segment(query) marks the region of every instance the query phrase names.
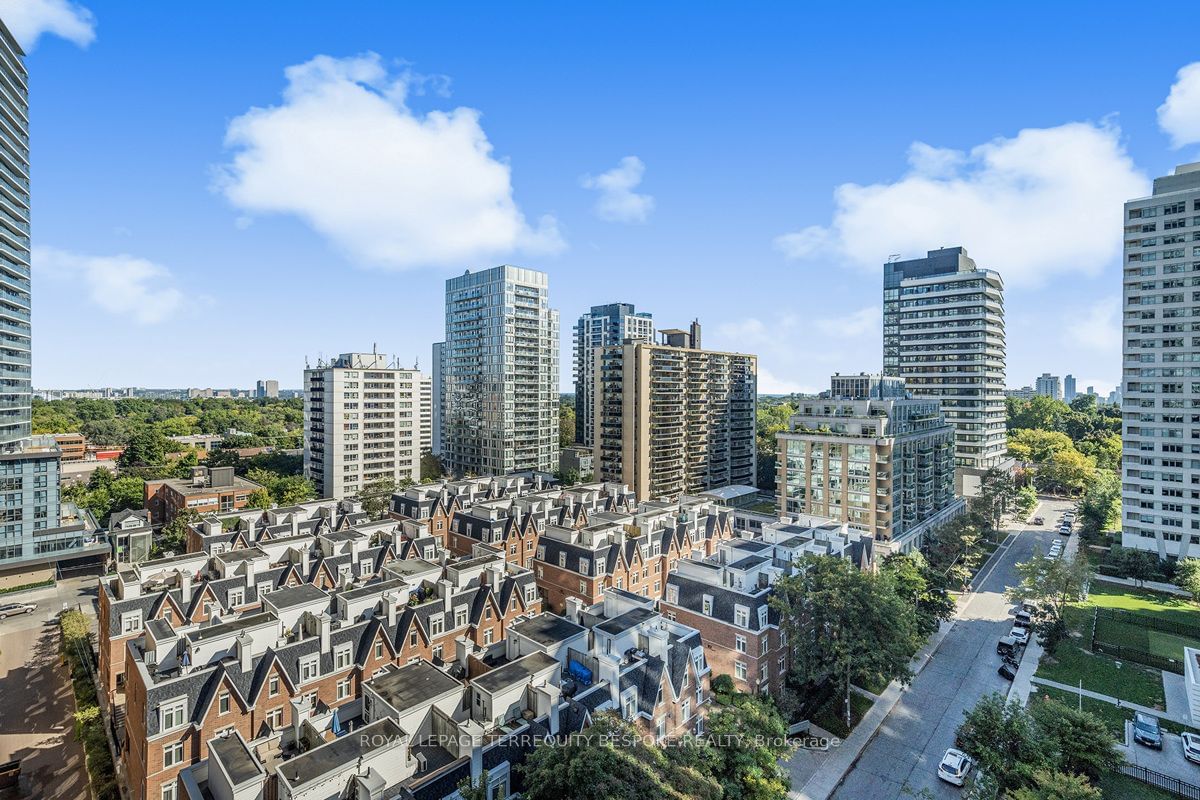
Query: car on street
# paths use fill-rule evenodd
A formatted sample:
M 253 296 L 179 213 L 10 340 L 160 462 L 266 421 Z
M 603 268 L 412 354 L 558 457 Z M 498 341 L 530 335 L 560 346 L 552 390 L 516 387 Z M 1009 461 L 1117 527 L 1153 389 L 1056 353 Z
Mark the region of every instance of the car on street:
M 1135 742 L 1157 749 L 1162 749 L 1162 736 L 1159 721 L 1155 716 L 1136 711 L 1133 722 L 1133 737 Z
M 1037 609 L 1037 605 L 1031 602 L 1023 601 L 1021 607 L 1021 611 L 1027 614 L 1031 615 L 1035 613 Z
M 1045 521 L 1043 517 L 1040 516 L 1033 518 L 1032 523 L 1039 526 L 1044 525 Z
M 21 614 L 29 614 L 36 610 L 37 606 L 33 603 L 8 603 L 6 604 L 0 604 L 0 620 L 13 616 Z
M 1016 673 L 1016 669 L 1010 661 L 1004 661 L 999 667 L 997 671 L 1000 676 L 1010 681 L 1014 680 Z
M 965 753 L 955 748 L 949 748 L 945 753 L 937 771 L 939 778 L 956 786 L 963 786 L 968 775 L 973 765 L 972 759 Z
M 1021 626 L 1014 626 L 1010 632 L 1009 636 L 1016 642 L 1023 645 L 1028 643 L 1029 637 L 1029 629 Z
M 1060 547 L 1064 544 L 1062 539 L 1057 539 L 1057 538 L 1052 541 L 1052 546 L 1056 547 Z
M 1010 655 L 1014 653 L 1018 646 L 1018 642 L 1012 635 L 1003 637 L 998 641 L 996 649 L 997 654 L 1004 656 Z
M 1015 615 L 1014 625 L 1026 628 L 1030 627 L 1032 620 L 1031 615 L 1027 612 L 1022 610 L 1017 612 Z
M 1195 763 L 1200 763 L 1200 735 L 1194 733 L 1186 732 L 1181 734 L 1181 740 L 1183 749 L 1183 753 L 1186 759 Z

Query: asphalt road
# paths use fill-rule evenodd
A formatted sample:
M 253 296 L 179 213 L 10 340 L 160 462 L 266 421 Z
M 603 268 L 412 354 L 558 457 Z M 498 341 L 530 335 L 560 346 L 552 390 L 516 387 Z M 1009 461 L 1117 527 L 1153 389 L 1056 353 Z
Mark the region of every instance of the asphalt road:
M 35 602 L 38 607 L 33 613 L 0 620 L 0 761 L 21 760 L 21 793 L 17 796 L 51 800 L 87 797 L 88 791 L 82 749 L 73 736 L 74 701 L 58 651 L 57 616 L 65 604 L 81 608 L 91 616 L 96 589 L 96 577 L 66 579 L 49 588 L 12 595 L 0 595 L 0 602 Z
M 1010 684 L 996 673 L 1000 660 L 995 651 L 996 641 L 1011 630 L 1011 605 L 1004 597 L 1005 588 L 1018 582 L 1014 565 L 1029 558 L 1036 544 L 1045 552 L 1057 534 L 1052 531 L 1069 501 L 1043 501 L 1035 513 L 1045 517 L 1046 527 L 1013 528 L 1005 546 L 999 549 L 975 581 L 977 589 L 929 662 L 905 692 L 832 796 L 841 800 L 886 800 L 919 796 L 953 798 L 961 795 L 961 790 L 938 779 L 936 770 L 946 749 L 953 745 L 955 731 L 967 710 L 982 696 L 991 692 L 1007 692 Z

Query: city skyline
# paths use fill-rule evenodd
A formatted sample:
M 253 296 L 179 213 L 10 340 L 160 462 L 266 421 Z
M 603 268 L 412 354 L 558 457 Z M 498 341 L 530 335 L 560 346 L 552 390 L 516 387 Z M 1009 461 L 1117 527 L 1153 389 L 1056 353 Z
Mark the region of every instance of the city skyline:
M 1089 43 L 1049 41 L 1064 9 L 1039 10 L 1047 24 L 1021 34 L 1030 44 L 1023 62 L 994 78 L 998 56 L 980 56 L 952 71 L 931 67 L 947 32 L 975 24 L 1016 25 L 981 9 L 930 8 L 899 62 L 884 53 L 898 9 L 879 8 L 842 52 L 875 79 L 821 73 L 832 46 L 818 41 L 848 21 L 830 8 L 798 18 L 773 11 L 685 20 L 687 47 L 668 40 L 654 56 L 636 54 L 677 20 L 659 11 L 630 31 L 624 13 L 575 12 L 537 21 L 498 18 L 485 9 L 464 22 L 454 48 L 428 33 L 444 23 L 438 10 L 368 9 L 351 20 L 290 20 L 286 42 L 266 32 L 279 21 L 263 10 L 216 2 L 195 16 L 88 1 L 50 31 L 34 17 L 42 3 L 24 4 L 20 26 L 37 78 L 30 87 L 38 195 L 32 233 L 40 288 L 34 309 L 35 383 L 39 387 L 242 385 L 273 373 L 284 388 L 300 386 L 304 358 L 378 346 L 427 371 L 430 345 L 440 339 L 440 294 L 446 277 L 510 263 L 550 274 L 553 306 L 572 321 L 593 305 L 627 301 L 669 320 L 700 318 L 713 348 L 759 355 L 762 392 L 819 391 L 830 368 L 878 370 L 882 263 L 892 254 L 915 259 L 931 248 L 960 245 L 1006 280 L 1010 385 L 1020 386 L 1047 369 L 1108 392 L 1120 379 L 1120 249 L 1115 208 L 1149 192 L 1149 179 L 1196 157 L 1198 94 L 1186 43 L 1166 42 L 1142 62 L 1136 81 L 1115 63 L 1079 68 L 1087 48 L 1116 46 L 1124 35 L 1117 18 L 1093 20 Z M 289 170 L 293 153 L 275 146 L 293 124 L 327 120 L 330 102 L 349 103 L 362 122 L 422 156 L 429 169 L 416 174 L 382 156 L 378 165 L 389 186 L 359 182 L 356 160 L 333 162 L 334 183 Z M 403 298 L 404 314 L 339 316 L 336 335 L 294 324 L 316 286 L 323 293 Z M 322 157 L 331 142 L 378 154 L 381 142 L 322 127 L 306 153 Z M 578 26 L 590 31 L 574 44 L 580 55 L 554 74 L 559 52 L 549 33 Z M 598 71 L 608 40 L 628 35 L 631 57 Z M 427 206 L 470 237 L 447 236 L 425 218 Z M 1071 319 L 1047 347 L 1039 325 L 1053 316 Z M 523 59 L 497 62 L 494 41 L 519 44 Z M 356 199 L 340 216 L 318 200 L 343 192 Z M 767 46 L 799 31 L 815 43 L 806 49 Z M 723 58 L 700 60 L 696 42 L 724 43 Z M 167 78 L 150 67 L 168 57 L 190 65 Z M 892 99 L 892 89 L 919 74 L 920 93 Z M 570 326 L 560 332 L 560 362 L 570 363 Z M 221 363 L 207 357 L 213 342 L 233 348 Z M 914 204 L 929 212 L 910 225 L 902 211 Z M 722 152 L 728 141 L 754 141 L 756 147 Z M 965 97 L 970 113 L 935 98 Z M 440 121 L 463 140 L 438 139 Z M 812 107 L 837 124 L 813 125 Z M 712 117 L 714 102 L 740 111 Z M 199 43 L 222 39 L 220 57 Z M 185 328 L 205 331 L 201 338 L 172 335 Z M 952 211 L 970 208 L 986 227 Z M 559 387 L 570 392 L 570 371 L 561 370 Z M 775 293 L 796 301 L 762 303 Z M 605 289 L 587 276 L 606 274 Z

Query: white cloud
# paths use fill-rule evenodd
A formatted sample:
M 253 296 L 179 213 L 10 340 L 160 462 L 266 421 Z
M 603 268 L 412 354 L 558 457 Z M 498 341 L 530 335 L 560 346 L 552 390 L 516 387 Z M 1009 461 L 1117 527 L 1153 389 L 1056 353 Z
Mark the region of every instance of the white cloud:
M 1176 78 L 1164 103 L 1157 109 L 1158 123 L 1160 128 L 1171 136 L 1173 147 L 1178 148 L 1200 141 L 1200 62 L 1194 62 L 1179 69 Z
M 1061 318 L 1070 322 L 1061 327 L 1066 344 L 1080 348 L 1105 353 L 1113 353 L 1119 351 L 1121 346 L 1121 298 L 1115 296 L 1101 300 L 1086 308 L 1062 311 Z
M 401 269 L 431 265 L 463 265 L 520 250 L 529 253 L 554 253 L 565 248 L 553 216 L 541 217 L 536 228 L 529 225 L 515 203 L 508 164 L 494 158 L 477 110 L 461 107 L 448 111 L 413 112 L 406 104 L 406 98 L 432 82 L 435 94 L 442 84 L 406 71 L 391 75 L 376 53 L 343 59 L 321 56 L 285 70 L 287 82 L 280 105 L 251 109 L 228 124 L 225 142 L 234 155 L 218 172 L 217 188 L 244 214 L 278 213 L 295 215 L 364 265 Z
M 1138 171 L 1121 144 L 1119 129 L 1112 124 L 1070 123 L 1058 127 L 1022 130 L 1014 138 L 998 138 L 965 152 L 935 148 L 917 141 L 908 153 L 909 170 L 899 181 L 865 186 L 847 183 L 834 190 L 835 209 L 830 226 L 811 226 L 776 238 L 775 246 L 790 259 L 834 261 L 877 272 L 892 252 L 913 258 L 937 247 L 963 245 L 981 266 L 998 270 L 1010 285 L 1037 285 L 1056 274 L 1077 273 L 1095 275 L 1119 256 L 1121 242 L 1111 232 L 1119 229 L 1124 200 L 1149 193 L 1147 177 Z
M 89 45 L 95 38 L 95 19 L 88 9 L 69 0 L 0 0 L 0 17 L 26 52 L 31 52 L 42 34 L 53 34 L 66 39 L 82 47 Z
M 33 265 L 38 274 L 61 282 L 82 285 L 91 301 L 109 313 L 129 318 L 141 324 L 152 324 L 167 320 L 181 308 L 183 293 L 172 285 L 172 275 L 167 268 L 144 259 L 124 254 L 112 256 L 96 256 L 79 254 L 51 247 L 34 247 L 33 252 Z
M 654 208 L 654 198 L 647 194 L 639 194 L 633 191 L 641 183 L 645 170 L 645 164 L 637 156 L 627 156 L 622 159 L 616 167 L 597 176 L 584 176 L 581 180 L 582 187 L 599 191 L 594 208 L 595 214 L 605 221 L 632 223 L 645 223 Z

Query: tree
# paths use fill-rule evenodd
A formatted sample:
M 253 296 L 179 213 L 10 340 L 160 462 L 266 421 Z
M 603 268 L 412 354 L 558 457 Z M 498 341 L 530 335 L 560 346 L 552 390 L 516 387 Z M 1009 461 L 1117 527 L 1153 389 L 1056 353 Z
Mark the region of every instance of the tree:
M 1121 512 L 1121 490 L 1120 479 L 1117 473 L 1110 471 L 1098 471 L 1082 499 L 1080 507 L 1080 517 L 1084 530 L 1092 533 L 1114 529 L 1120 524 Z
M 944 576 L 950 585 L 964 586 L 982 561 L 983 553 L 980 544 L 982 537 L 979 529 L 970 515 L 961 515 L 926 534 L 922 549 L 931 570 Z
M 1008 435 L 1008 451 L 1015 459 L 1040 465 L 1049 459 L 1054 453 L 1064 450 L 1074 449 L 1074 445 L 1068 436 L 1061 432 L 1039 429 L 1019 429 L 1010 431 Z
M 560 401 L 559 412 L 559 426 L 560 448 L 564 449 L 568 447 L 573 446 L 576 440 L 576 415 L 573 402 L 564 401 Z
M 955 739 L 959 747 L 976 761 L 980 771 L 993 775 L 1001 789 L 1015 789 L 1030 783 L 1034 772 L 1052 767 L 1052 758 L 1045 745 L 1045 737 L 1030 713 L 1018 702 L 1007 703 L 1000 693 L 992 693 L 982 697 L 974 707 L 964 713 L 964 720 L 957 730 Z
M 1008 413 L 1008 426 L 1010 430 L 1019 429 L 1039 429 L 1049 431 L 1056 430 L 1062 418 L 1069 409 L 1065 403 L 1047 396 L 1037 395 L 1028 399 L 1009 398 L 1006 402 L 1006 409 Z
M 271 494 L 266 488 L 259 488 L 250 493 L 247 500 L 246 508 L 269 510 L 274 504 Z
M 1032 779 L 1033 786 L 1024 786 L 1009 792 L 1005 796 L 1006 800 L 1101 800 L 1103 795 L 1100 789 L 1092 785 L 1086 776 L 1060 772 L 1043 771 L 1034 772 Z
M 1002 516 L 1017 497 L 1017 490 L 1010 471 L 994 467 L 987 470 L 981 479 L 979 496 L 976 500 L 976 507 L 983 515 L 989 529 L 994 531 L 999 529 Z
M 146 428 L 135 433 L 126 445 L 119 459 L 120 466 L 124 468 L 135 468 L 160 469 L 164 466 L 166 453 L 169 448 L 169 440 L 156 430 Z
M 1036 507 L 1039 500 L 1036 490 L 1033 486 L 1027 484 L 1018 491 L 1016 501 L 1016 505 L 1019 511 L 1023 514 L 1028 514 Z
M 1049 558 L 1036 549 L 1030 559 L 1017 564 L 1015 568 L 1020 580 L 1018 584 L 1009 588 L 1005 594 L 1012 602 L 1033 603 L 1036 607 L 1034 627 L 1048 649 L 1052 649 L 1065 633 L 1063 611 L 1067 604 L 1080 601 L 1084 598 L 1092 575 L 1092 568 L 1087 558 L 1077 552 L 1069 557 L 1065 554 L 1058 558 Z
M 436 480 L 442 477 L 444 473 L 443 466 L 439 457 L 431 452 L 426 452 L 422 454 L 420 464 L 420 478 L 422 482 Z
M 580 475 L 577 469 L 573 468 L 560 473 L 560 479 L 564 487 L 570 487 L 574 486 L 580 482 Z
M 1161 574 L 1161 565 L 1157 554 L 1135 548 L 1127 548 L 1118 546 L 1113 548 L 1109 560 L 1122 572 L 1124 576 L 1133 580 L 1138 587 L 1142 586 L 1146 580 L 1150 580 Z
M 782 768 L 780 760 L 792 749 L 786 745 L 787 725 L 771 700 L 761 695 L 735 694 L 730 705 L 719 708 L 709 715 L 706 726 L 711 755 L 701 769 L 722 785 L 723 797 L 744 800 L 785 800 L 790 784 L 788 772 Z
M 1030 713 L 1042 731 L 1047 745 L 1057 757 L 1056 769 L 1070 773 L 1074 773 L 1096 778 L 1120 758 L 1115 749 L 1114 741 L 1103 720 L 1093 714 L 1051 699 L 1044 700 L 1030 704 Z
M 489 781 L 490 775 L 488 770 L 484 769 L 477 780 L 473 782 L 469 775 L 458 782 L 457 787 L 461 800 L 492 800 L 489 796 Z
M 366 483 L 358 494 L 358 498 L 362 504 L 364 511 L 370 515 L 372 519 L 380 519 L 389 508 L 392 495 L 400 488 L 398 483 L 393 480 L 384 479 Z
M 907 554 L 895 553 L 885 556 L 880 569 L 892 578 L 896 591 L 912 605 L 917 615 L 918 631 L 922 637 L 927 637 L 938 629 L 940 622 L 952 618 L 956 607 L 954 599 L 950 596 L 945 576 L 932 570 L 924 556 L 919 551 Z
M 877 678 L 887 682 L 897 678 L 906 684 L 910 678 L 909 661 L 922 642 L 915 609 L 897 590 L 890 575 L 860 570 L 848 560 L 830 556 L 805 556 L 798 564 L 797 573 L 778 580 L 771 604 L 781 613 L 781 625 L 787 631 L 792 657 L 792 675 L 799 684 L 817 684 L 836 679 L 844 686 L 846 721 L 850 724 L 849 686 L 855 678 Z
M 771 491 L 776 490 L 778 462 L 778 434 L 787 430 L 790 418 L 795 412 L 795 407 L 789 402 L 774 404 L 760 404 L 756 411 L 756 441 L 757 451 L 756 482 L 758 488 Z
M 167 552 L 179 554 L 184 551 L 188 531 L 192 523 L 197 519 L 198 515 L 193 511 L 185 509 L 178 512 L 173 519 L 162 527 L 153 545 L 152 549 L 156 558 Z
M 1187 558 L 1178 561 L 1175 569 L 1174 582 L 1181 588 L 1191 593 L 1194 599 L 1200 598 L 1200 559 L 1194 558 Z
M 1081 494 L 1094 478 L 1096 470 L 1095 460 L 1072 447 L 1052 453 L 1047 460 L 1040 464 L 1036 474 L 1035 480 L 1044 490 L 1058 490 L 1068 494 Z
M 669 758 L 660 748 L 649 742 L 630 724 L 612 712 L 603 712 L 594 716 L 592 726 L 561 741 L 536 747 L 521 766 L 525 779 L 525 796 L 530 800 L 609 800 L 613 798 L 660 800 L 716 800 L 722 796 L 721 786 L 682 756 Z

